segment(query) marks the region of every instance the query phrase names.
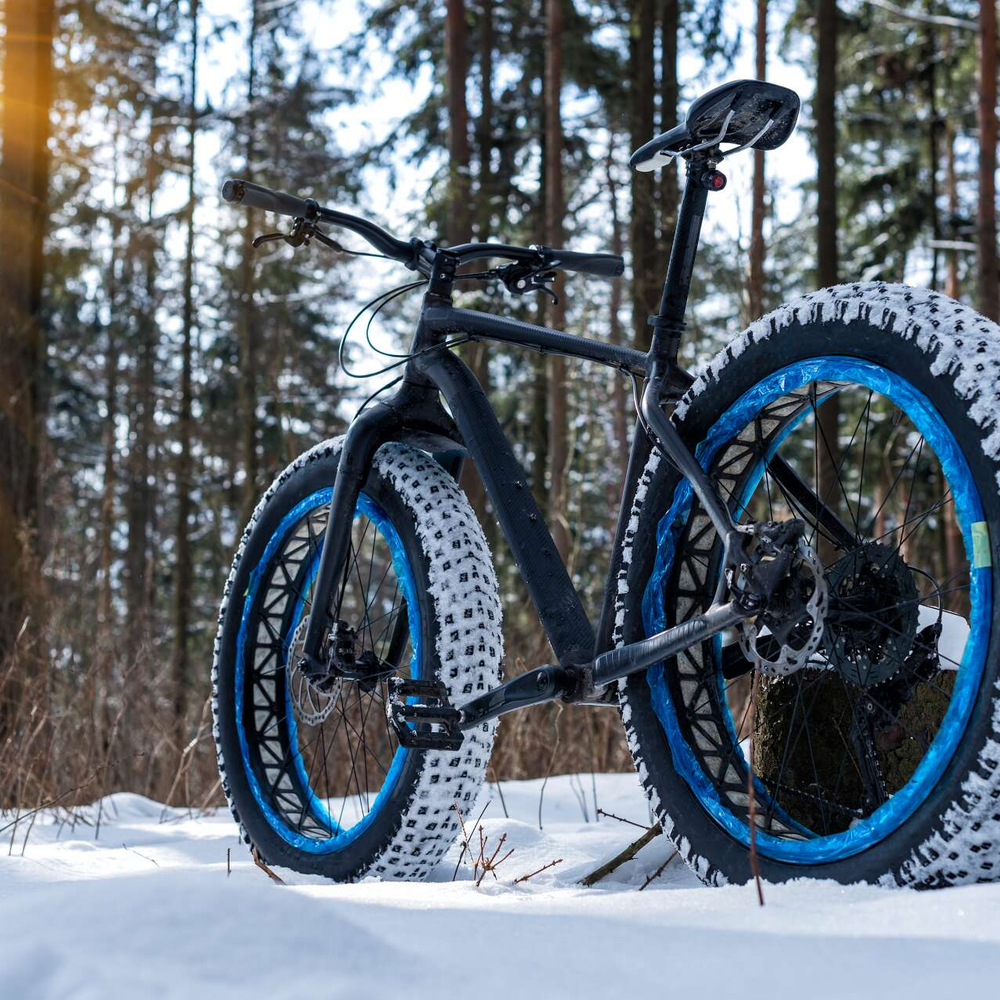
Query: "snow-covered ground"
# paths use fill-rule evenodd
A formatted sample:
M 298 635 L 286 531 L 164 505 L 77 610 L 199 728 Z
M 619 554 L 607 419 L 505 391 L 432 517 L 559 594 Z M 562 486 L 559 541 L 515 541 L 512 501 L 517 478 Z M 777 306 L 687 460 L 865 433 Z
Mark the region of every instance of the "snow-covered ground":
M 61 827 L 46 816 L 34 824 L 22 855 L 23 828 L 0 856 L 0 996 L 1 1000 L 193 998 L 394 997 L 537 998 L 762 996 L 920 998 L 996 996 L 1000 955 L 1000 884 L 924 893 L 803 882 L 765 888 L 766 906 L 759 908 L 753 887 L 705 888 L 675 858 L 643 892 L 638 889 L 671 853 L 662 837 L 592 889 L 577 881 L 631 842 L 641 831 L 606 818 L 595 823 L 591 777 L 550 779 L 538 825 L 540 781 L 503 784 L 507 816 L 495 792 L 481 824 L 493 843 L 505 832 L 513 854 L 476 889 L 466 868 L 453 883 L 456 849 L 429 883 L 336 885 L 281 870 L 287 885 L 276 885 L 253 865 L 225 814 L 196 818 L 129 794 L 105 799 L 99 837 L 92 826 Z M 635 775 L 597 775 L 597 804 L 609 812 L 643 823 L 649 816 Z M 558 858 L 563 862 L 520 885 L 512 880 Z

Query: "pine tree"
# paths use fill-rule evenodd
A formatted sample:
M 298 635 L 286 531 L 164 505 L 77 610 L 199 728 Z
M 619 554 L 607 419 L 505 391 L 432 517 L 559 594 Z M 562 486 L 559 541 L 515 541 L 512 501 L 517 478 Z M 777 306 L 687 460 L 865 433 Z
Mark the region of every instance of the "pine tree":
M 44 381 L 45 338 L 40 318 L 45 264 L 43 242 L 47 219 L 49 183 L 49 112 L 52 101 L 52 44 L 55 16 L 53 0 L 40 0 L 36 3 L 7 2 L 2 72 L 6 95 L 0 111 L 0 133 L 4 139 L 0 164 L 0 324 L 3 362 L 0 366 L 0 512 L 0 598 L 0 663 L 5 662 L 19 642 L 23 651 L 37 645 L 43 604 L 39 599 L 41 510 L 40 499 L 40 464 L 44 449 L 45 386 Z
M 996 214 L 997 118 L 996 107 L 997 85 L 997 21 L 995 0 L 979 0 L 979 80 L 977 114 L 979 133 L 978 176 L 979 180 L 977 230 L 978 258 L 978 308 L 986 316 L 994 320 L 1000 320 L 1000 263 L 998 263 Z
M 765 210 L 765 174 L 764 151 L 754 150 L 752 198 L 752 209 L 747 287 L 747 321 L 752 322 L 764 313 L 764 272 L 765 250 L 763 229 Z M 757 14 L 755 38 L 756 71 L 757 79 L 765 81 L 767 70 L 767 0 L 757 0 Z

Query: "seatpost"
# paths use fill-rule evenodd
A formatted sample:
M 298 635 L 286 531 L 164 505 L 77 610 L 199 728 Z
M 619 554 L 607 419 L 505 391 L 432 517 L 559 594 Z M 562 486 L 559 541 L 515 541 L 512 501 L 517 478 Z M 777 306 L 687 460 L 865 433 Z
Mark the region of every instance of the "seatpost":
M 667 375 L 675 366 L 680 343 L 685 326 L 684 320 L 700 233 L 709 190 L 722 190 L 726 182 L 725 177 L 714 168 L 714 160 L 699 158 L 688 161 L 686 181 L 680 206 L 658 313 L 647 320 L 654 329 L 651 346 L 652 371 L 659 369 L 661 375 Z

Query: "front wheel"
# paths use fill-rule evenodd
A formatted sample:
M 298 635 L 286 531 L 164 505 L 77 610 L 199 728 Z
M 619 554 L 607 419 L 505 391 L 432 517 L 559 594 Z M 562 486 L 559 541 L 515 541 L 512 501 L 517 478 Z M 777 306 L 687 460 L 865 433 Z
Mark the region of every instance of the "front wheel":
M 1000 868 L 1000 733 L 997 552 L 1000 468 L 1000 327 L 942 295 L 881 283 L 829 289 L 787 306 L 754 324 L 739 341 L 713 360 L 677 408 L 673 419 L 740 522 L 803 518 L 830 596 L 816 650 L 783 658 L 771 634 L 769 664 L 745 659 L 738 630 L 701 645 L 622 684 L 622 712 L 635 760 L 662 826 L 701 877 L 713 883 L 748 880 L 752 786 L 760 872 L 774 882 L 801 876 L 932 886 L 995 878 Z M 618 643 L 633 641 L 699 614 L 710 603 L 721 572 L 721 543 L 689 487 L 653 452 L 631 513 L 635 524 L 620 578 Z M 818 519 L 808 492 L 821 499 L 829 515 Z M 783 634 L 794 654 L 795 630 Z M 799 633 L 817 624 L 806 617 Z
M 313 682 L 296 668 L 311 603 L 342 442 L 339 438 L 317 446 L 286 469 L 258 505 L 236 556 L 222 608 L 213 675 L 215 735 L 223 788 L 245 841 L 269 863 L 345 881 L 370 873 L 393 879 L 426 877 L 454 840 L 459 822 L 457 811 L 468 812 L 480 790 L 491 751 L 494 723 L 467 732 L 460 751 L 417 750 L 400 746 L 387 717 L 390 677 Z M 500 602 L 490 554 L 476 517 L 454 481 L 431 456 L 403 444 L 391 443 L 380 448 L 350 524 L 342 526 L 352 537 L 348 564 L 329 605 L 343 635 L 350 636 L 356 661 L 395 666 L 395 677 L 441 681 L 456 704 L 497 685 L 502 651 Z

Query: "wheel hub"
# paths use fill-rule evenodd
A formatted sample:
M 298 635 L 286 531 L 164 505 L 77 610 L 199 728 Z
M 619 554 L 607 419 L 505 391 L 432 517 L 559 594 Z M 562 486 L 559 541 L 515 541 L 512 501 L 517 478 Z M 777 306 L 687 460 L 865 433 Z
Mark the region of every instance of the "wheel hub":
M 826 576 L 830 595 L 830 608 L 823 640 L 826 655 L 830 664 L 848 683 L 867 688 L 880 684 L 895 674 L 910 653 L 917 630 L 919 597 L 913 574 L 895 549 L 875 540 L 865 544 L 846 555 L 828 569 Z

